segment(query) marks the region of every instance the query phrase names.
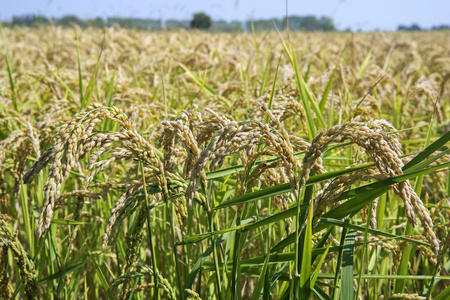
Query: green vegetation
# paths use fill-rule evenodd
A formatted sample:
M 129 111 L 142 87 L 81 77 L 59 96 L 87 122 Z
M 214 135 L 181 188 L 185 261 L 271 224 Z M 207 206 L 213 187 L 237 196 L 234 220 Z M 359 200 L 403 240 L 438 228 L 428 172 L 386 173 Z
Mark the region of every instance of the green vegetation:
M 212 24 L 212 21 L 210 17 L 204 13 L 197 13 L 195 14 L 194 14 L 193 18 L 190 23 L 190 27 L 196 29 L 201 29 L 205 30 L 210 28 Z
M 450 292 L 450 225 L 450 161 L 449 32 L 411 33 L 262 32 L 228 34 L 182 30 L 146 32 L 113 27 L 102 30 L 49 26 L 45 28 L 4 28 L 1 33 L 0 95 L 0 298 L 61 299 L 381 299 L 447 299 Z
M 41 15 L 32 15 L 16 16 L 9 22 L 3 22 L 3 26 L 8 27 L 30 27 L 37 28 L 52 25 L 56 25 L 69 28 L 75 25 L 84 28 L 100 28 L 118 26 L 127 29 L 145 30 L 180 29 L 198 28 L 203 30 L 208 29 L 213 31 L 232 32 L 251 31 L 252 29 L 256 31 L 267 31 L 286 30 L 288 23 L 290 31 L 304 31 L 308 32 L 321 31 L 337 31 L 332 18 L 324 16 L 318 17 L 312 15 L 302 16 L 298 16 L 294 15 L 287 18 L 257 19 L 248 20 L 243 22 L 237 20 L 229 22 L 222 20 L 213 20 L 207 15 L 203 13 L 196 13 L 191 20 L 182 20 L 170 19 L 163 21 L 160 19 L 138 18 L 109 17 L 105 19 L 99 17 L 92 19 L 83 20 L 73 15 L 68 15 L 61 18 L 47 18 Z M 416 24 L 408 25 L 399 25 L 397 31 L 421 31 L 430 30 L 437 31 L 450 30 L 450 25 L 446 24 L 435 25 L 428 29 L 423 28 Z
M 191 20 L 182 20 L 168 19 L 164 23 L 159 19 L 131 18 L 110 17 L 105 20 L 99 18 L 83 20 L 75 16 L 70 15 L 59 18 L 48 19 L 44 16 L 28 15 L 13 18 L 10 22 L 4 22 L 3 25 L 7 27 L 31 27 L 36 28 L 49 25 L 50 23 L 64 27 L 71 27 L 76 25 L 82 28 L 100 28 L 118 26 L 128 29 L 147 30 L 177 29 L 184 28 L 182 29 L 196 28 L 205 30 L 210 29 L 214 31 L 221 31 L 225 32 L 236 31 L 238 32 L 243 31 L 243 22 L 237 21 L 228 22 L 221 20 L 212 20 L 209 16 L 204 13 L 196 13 Z M 314 16 L 288 16 L 290 31 L 335 31 L 336 29 L 331 18 L 327 17 L 318 18 Z M 286 30 L 286 17 L 279 19 L 258 19 L 245 22 L 246 27 L 249 31 L 253 25 L 254 30 L 261 31 L 281 29 Z

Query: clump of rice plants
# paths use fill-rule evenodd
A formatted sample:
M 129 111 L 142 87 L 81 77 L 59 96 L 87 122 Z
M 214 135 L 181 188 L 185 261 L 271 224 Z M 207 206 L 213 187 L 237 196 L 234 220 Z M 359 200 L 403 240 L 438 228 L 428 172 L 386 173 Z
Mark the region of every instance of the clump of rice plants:
M 449 219 L 450 212 L 449 147 L 450 90 L 446 87 L 450 73 L 448 33 L 289 33 L 228 34 L 184 31 L 144 32 L 111 28 L 104 30 L 50 27 L 42 29 L 3 29 L 0 69 L 0 291 L 2 298 L 215 299 L 444 299 L 450 294 Z

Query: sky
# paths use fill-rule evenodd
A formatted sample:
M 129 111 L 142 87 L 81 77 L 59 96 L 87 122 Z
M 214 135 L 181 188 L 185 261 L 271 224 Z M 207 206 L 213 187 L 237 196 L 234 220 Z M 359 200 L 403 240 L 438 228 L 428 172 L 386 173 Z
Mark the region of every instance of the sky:
M 190 20 L 193 14 L 201 11 L 209 15 L 215 20 L 223 20 L 230 21 L 234 20 L 243 21 L 254 19 L 260 19 L 283 18 L 286 14 L 286 0 L 280 0 L 191 0 L 185 1 L 173 0 L 43 0 L 1 0 L 0 20 L 9 21 L 12 17 L 30 14 L 36 14 L 48 17 L 59 17 L 70 14 L 75 15 L 83 19 L 99 17 L 130 17 L 141 18 Z M 429 28 L 435 25 L 450 24 L 450 0 L 323 0 L 288 0 L 287 10 L 289 15 L 303 15 L 327 16 L 332 18 L 337 28 L 341 30 L 346 29 L 370 31 L 371 30 L 382 30 L 389 31 L 396 30 L 398 25 L 410 25 L 415 22 L 423 28 Z

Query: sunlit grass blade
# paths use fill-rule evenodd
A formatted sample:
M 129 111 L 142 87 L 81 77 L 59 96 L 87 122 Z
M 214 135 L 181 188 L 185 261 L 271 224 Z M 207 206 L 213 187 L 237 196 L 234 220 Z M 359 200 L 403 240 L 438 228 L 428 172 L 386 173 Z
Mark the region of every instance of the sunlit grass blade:
M 367 232 L 376 236 L 383 236 L 387 238 L 392 238 L 392 239 L 404 241 L 410 243 L 429 247 L 431 244 L 415 239 L 409 238 L 404 236 L 398 235 L 393 234 L 379 230 L 367 228 Z M 365 232 L 367 227 L 363 226 L 357 225 L 346 222 L 340 220 L 329 218 L 321 218 L 319 223 L 326 224 L 334 225 L 340 227 L 361 232 Z
M 323 300 L 332 300 L 332 298 L 327 294 L 316 284 L 312 289 L 313 294 L 318 298 L 316 299 Z
M 78 76 L 80 96 L 80 102 L 82 105 L 84 97 L 83 92 L 83 77 L 81 67 L 81 57 L 80 53 L 79 40 L 78 33 L 76 30 L 76 44 L 77 54 L 78 72 Z
M 405 275 L 408 273 L 410 257 L 411 253 L 411 245 L 407 245 L 402 249 L 400 263 L 396 275 Z M 421 196 L 423 177 L 424 179 L 424 174 L 417 176 L 414 188 L 415 193 Z M 402 293 L 405 288 L 405 280 L 400 279 L 395 282 L 394 292 L 398 293 Z M 425 149 L 429 149 L 428 147 L 430 142 L 433 125 L 433 122 L 430 122 L 424 147 Z M 404 231 L 404 235 L 409 235 L 413 234 L 414 230 L 413 225 L 408 222 Z M 431 151 L 434 149 L 432 148 L 429 150 Z M 445 140 L 441 140 L 442 143 Z M 418 156 L 422 154 L 420 152 Z M 440 142 L 436 143 L 439 144 Z
M 238 230 L 246 227 L 248 223 L 256 219 L 257 218 L 248 218 L 250 219 L 241 220 L 241 225 L 235 226 L 236 227 L 227 228 L 213 232 L 205 233 L 200 234 L 184 238 L 184 239 L 176 244 L 177 245 L 182 245 L 186 244 L 195 243 L 211 237 L 224 234 Z
M 433 299 L 436 300 L 445 300 L 450 299 L 450 286 L 449 286 L 437 296 Z
M 71 266 L 63 268 L 65 269 L 60 271 L 59 271 L 44 278 L 39 280 L 39 283 L 42 284 L 46 282 L 62 278 L 80 269 L 87 263 L 92 259 L 88 259 L 81 262 Z
M 313 197 L 312 199 L 313 190 L 312 186 L 305 189 L 305 194 L 304 203 L 309 203 L 308 209 L 308 213 L 306 217 L 306 222 L 305 227 L 300 236 L 301 239 L 298 242 L 297 249 L 296 262 L 297 266 L 301 262 L 300 268 L 297 267 L 297 271 L 299 276 L 300 276 L 299 281 L 300 290 L 299 295 L 300 298 L 309 298 L 311 290 L 310 283 L 313 244 L 312 242 L 313 222 L 312 224 L 313 216 Z M 300 204 L 298 204 L 297 218 L 300 218 L 302 216 Z M 296 233 L 299 239 L 299 229 Z M 300 222 L 304 223 L 301 220 L 298 225 L 301 226 Z M 301 257 L 298 255 L 301 254 Z
M 252 294 L 251 300 L 256 300 L 260 299 L 261 295 L 261 290 L 262 292 L 266 279 L 267 274 L 267 270 L 269 263 L 270 255 L 269 252 L 266 256 L 263 267 L 261 270 L 261 272 Z
M 80 111 L 86 107 L 90 102 L 92 95 L 94 89 L 95 81 L 97 77 L 98 70 L 103 51 L 104 50 L 105 40 L 103 40 L 103 41 L 100 52 L 98 56 L 96 64 L 93 72 L 91 76 L 87 87 L 82 99 L 82 101 L 80 105 Z
M 15 81 L 13 77 L 13 71 L 6 44 L 6 42 L 1 24 L 0 25 L 0 30 L 4 47 L 4 53 L 7 66 L 8 77 L 9 79 L 10 87 L 12 94 L 12 99 L 14 110 L 18 111 L 17 94 L 16 92 Z
M 179 114 L 184 110 L 189 107 L 200 94 L 204 87 L 205 87 L 207 75 L 207 71 L 205 68 L 204 76 L 198 91 L 195 96 L 191 98 L 182 108 L 179 112 L 178 114 Z
M 347 42 L 346 44 L 342 50 L 338 60 L 335 64 L 335 66 L 326 86 L 320 102 L 319 104 L 319 108 L 322 113 L 324 112 L 325 106 L 329 96 L 332 87 L 333 87 L 335 75 L 337 69 L 339 65 L 339 61 L 341 60 L 345 50 L 347 47 Z M 333 118 L 332 117 L 332 112 L 329 117 L 331 122 Z
M 178 64 L 185 72 L 189 74 L 189 75 L 200 88 L 200 92 L 203 88 L 210 94 L 213 95 L 217 95 L 217 94 L 214 90 L 214 89 L 209 86 L 202 80 L 196 75 L 186 66 L 183 63 L 179 62 L 178 63 Z M 205 79 L 206 77 L 206 71 L 204 77 Z
M 402 175 L 392 177 L 370 184 L 357 188 L 344 192 L 340 196 L 336 198 L 336 201 L 347 199 L 350 197 L 355 196 L 351 201 L 348 201 L 337 207 L 335 211 L 342 211 L 348 209 L 350 205 L 354 205 L 358 200 L 354 199 L 358 197 L 364 198 L 368 198 L 372 195 L 381 195 L 382 193 L 390 188 L 390 185 L 408 180 L 424 174 L 435 172 L 440 170 L 446 168 L 450 167 L 450 162 L 435 165 L 435 166 L 417 170 L 413 171 L 406 172 Z M 359 203 L 358 206 L 360 208 L 363 203 Z M 369 202 L 364 202 L 363 207 Z
M 205 262 L 213 252 L 213 245 L 210 245 L 202 254 L 201 256 L 196 262 L 192 268 L 186 280 L 184 285 L 184 289 L 191 289 L 197 275 Z M 221 238 L 216 240 L 216 245 L 220 244 L 221 243 L 226 240 L 229 235 L 230 234 L 226 233 Z
M 448 131 L 442 136 L 437 140 L 428 146 L 411 160 L 407 163 L 404 165 L 403 170 L 405 171 L 413 167 L 418 165 L 419 163 L 423 161 L 430 155 L 450 141 L 450 131 Z
M 68 225 L 81 225 L 90 224 L 87 222 L 78 221 L 72 220 L 56 219 L 52 219 L 51 223 L 53 224 Z
M 289 192 L 291 191 L 291 187 L 289 183 L 285 183 L 287 184 L 283 184 L 258 191 L 246 194 L 235 198 L 221 204 L 214 208 L 215 210 L 220 209 L 247 202 L 254 201 L 264 198 Z M 328 172 L 323 174 L 311 176 L 307 182 L 305 187 L 318 183 L 340 176 L 354 172 L 358 170 L 362 170 L 373 166 L 373 164 L 369 163 L 341 170 Z
M 267 109 L 271 109 L 276 87 L 278 74 L 278 70 L 280 65 L 281 60 L 281 56 L 280 55 L 275 73 L 271 90 L 269 100 L 267 105 Z M 267 112 L 266 112 L 264 117 L 263 122 L 266 123 L 269 121 L 269 116 Z
M 324 253 L 320 255 L 320 257 L 315 265 L 316 267 L 316 268 L 311 276 L 310 285 L 310 287 L 313 291 L 316 284 L 316 281 L 321 269 L 322 269 L 322 266 L 327 255 L 331 246 L 331 244 L 329 244 L 326 249 Z
M 361 78 L 361 77 L 368 65 L 369 65 L 372 53 L 370 50 L 368 53 L 361 64 L 360 67 L 357 72 L 356 76 L 357 78 Z
M 316 135 L 316 126 L 311 111 L 311 107 L 312 107 L 320 123 L 325 129 L 326 125 L 318 104 L 306 84 L 303 77 L 300 73 L 298 66 L 297 58 L 291 46 L 286 44 L 278 30 L 278 33 L 285 51 L 294 70 L 297 85 L 300 95 L 300 99 L 305 110 L 309 132 L 308 133 L 310 142 Z
M 263 75 L 260 89 L 259 94 L 260 98 L 264 93 L 265 89 L 268 83 L 269 77 L 270 65 L 272 58 L 272 53 L 268 51 L 267 56 L 266 64 L 265 66 Z
M 353 274 L 354 264 L 353 260 L 355 239 L 356 235 L 356 231 L 350 230 L 346 236 L 344 244 L 344 248 L 342 251 L 342 269 L 341 274 L 342 272 L 341 287 L 341 299 L 353 299 L 354 292 L 353 289 Z
M 333 86 L 334 81 L 335 73 L 337 66 L 336 66 L 332 73 L 326 86 L 320 102 L 319 105 L 319 109 L 323 112 L 330 93 Z

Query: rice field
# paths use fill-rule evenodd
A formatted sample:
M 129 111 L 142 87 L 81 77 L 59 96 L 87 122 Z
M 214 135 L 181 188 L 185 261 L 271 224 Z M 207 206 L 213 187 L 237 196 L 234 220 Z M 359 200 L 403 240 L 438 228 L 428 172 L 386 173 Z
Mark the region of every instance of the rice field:
M 50 27 L 37 29 L 3 28 L 0 43 L 0 299 L 315 299 L 450 299 L 450 181 L 449 177 L 450 159 L 450 32 L 390 33 L 303 33 L 299 32 L 213 33 L 194 31 L 142 32 L 113 27 L 102 30 Z

